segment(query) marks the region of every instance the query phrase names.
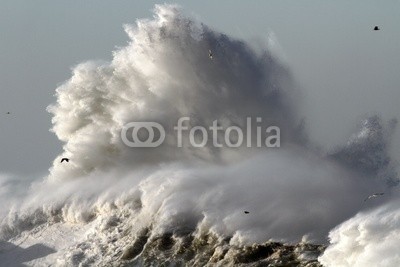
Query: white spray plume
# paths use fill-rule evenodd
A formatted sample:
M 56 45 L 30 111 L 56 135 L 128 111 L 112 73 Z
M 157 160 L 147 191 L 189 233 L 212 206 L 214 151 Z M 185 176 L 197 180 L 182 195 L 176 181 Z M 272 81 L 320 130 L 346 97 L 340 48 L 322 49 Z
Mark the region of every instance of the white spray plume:
M 239 151 L 214 149 L 211 142 L 203 149 L 177 148 L 173 128 L 180 117 L 189 116 L 193 125 L 211 126 L 215 119 L 226 126 L 233 125 L 244 126 L 247 117 L 261 117 L 264 125 L 281 127 L 282 140 L 288 141 L 301 138 L 301 133 L 297 129 L 300 120 L 294 116 L 293 105 L 294 88 L 289 72 L 267 50 L 256 52 L 243 42 L 214 31 L 209 28 L 182 15 L 176 6 L 156 6 L 155 11 L 156 15 L 154 20 L 139 20 L 135 26 L 126 25 L 125 29 L 131 40 L 128 46 L 115 52 L 112 62 L 102 64 L 91 62 L 78 65 L 73 71 L 72 78 L 57 89 L 57 104 L 50 107 L 49 111 L 54 114 L 53 121 L 53 130 L 59 139 L 66 142 L 63 155 L 75 159 L 68 165 L 54 164 L 50 178 L 58 180 L 83 175 L 100 168 L 107 168 L 117 165 L 139 166 L 143 164 L 157 164 L 161 162 L 179 161 L 188 158 L 225 162 L 231 158 L 231 153 L 240 155 Z M 121 142 L 120 133 L 123 126 L 132 121 L 153 121 L 161 123 L 167 130 L 166 140 L 161 147 L 151 150 L 132 150 Z M 209 49 L 213 54 L 213 60 L 208 57 Z
M 319 259 L 322 264 L 327 267 L 359 267 L 368 266 L 387 267 L 400 266 L 400 257 L 399 253 L 400 239 L 400 215 L 399 200 L 395 200 L 369 212 L 362 212 L 339 226 L 330 232 L 330 245 Z

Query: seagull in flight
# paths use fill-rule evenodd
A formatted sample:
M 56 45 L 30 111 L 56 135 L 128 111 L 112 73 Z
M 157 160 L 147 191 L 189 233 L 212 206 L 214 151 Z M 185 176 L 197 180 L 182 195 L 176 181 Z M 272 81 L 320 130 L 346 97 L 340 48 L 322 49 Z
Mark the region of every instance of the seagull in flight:
M 213 58 L 213 55 L 211 50 L 209 50 L 209 57 L 212 61 Z
M 249 211 L 244 211 L 245 214 L 249 214 Z
M 67 158 L 62 158 L 60 162 L 63 163 L 64 161 L 69 162 L 69 159 Z
M 375 193 L 367 197 L 364 201 L 365 202 L 370 199 L 375 198 L 381 196 L 385 195 L 383 194 L 385 193 Z
M 377 26 L 375 26 L 373 30 L 375 31 L 379 31 L 381 29 Z

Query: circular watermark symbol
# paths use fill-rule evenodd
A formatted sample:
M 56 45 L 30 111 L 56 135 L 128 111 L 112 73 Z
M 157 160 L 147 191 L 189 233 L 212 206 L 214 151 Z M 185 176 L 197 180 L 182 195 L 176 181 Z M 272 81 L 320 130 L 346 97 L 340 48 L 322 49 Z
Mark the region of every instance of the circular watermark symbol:
M 123 126 L 121 133 L 122 140 L 127 146 L 132 147 L 156 147 L 160 146 L 163 142 L 166 136 L 164 128 L 161 124 L 154 122 L 131 122 Z M 139 137 L 139 132 L 142 128 L 147 131 L 148 135 L 146 139 L 142 141 Z M 154 129 L 157 129 L 159 133 L 158 139 L 155 141 L 155 133 Z M 129 129 L 133 129 L 129 139 L 128 132 L 131 130 Z

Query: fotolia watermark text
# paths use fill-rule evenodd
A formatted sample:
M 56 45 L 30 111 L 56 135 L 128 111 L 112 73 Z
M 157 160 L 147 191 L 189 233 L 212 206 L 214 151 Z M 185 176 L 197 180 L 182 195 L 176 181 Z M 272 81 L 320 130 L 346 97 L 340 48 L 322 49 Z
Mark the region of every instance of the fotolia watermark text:
M 280 128 L 277 126 L 270 126 L 266 127 L 261 125 L 262 118 L 257 117 L 254 124 L 252 118 L 246 117 L 246 125 L 242 127 L 236 125 L 232 125 L 225 128 L 215 119 L 211 125 L 207 127 L 198 125 L 190 126 L 190 117 L 180 117 L 173 129 L 173 134 L 176 139 L 176 143 L 177 147 L 183 147 L 187 145 L 197 148 L 209 146 L 220 148 L 226 146 L 226 147 L 235 148 L 243 146 L 250 147 L 266 147 L 273 148 L 280 147 Z M 158 147 L 165 141 L 166 135 L 165 129 L 160 123 L 154 122 L 130 122 L 124 126 L 121 132 L 122 141 L 129 147 Z

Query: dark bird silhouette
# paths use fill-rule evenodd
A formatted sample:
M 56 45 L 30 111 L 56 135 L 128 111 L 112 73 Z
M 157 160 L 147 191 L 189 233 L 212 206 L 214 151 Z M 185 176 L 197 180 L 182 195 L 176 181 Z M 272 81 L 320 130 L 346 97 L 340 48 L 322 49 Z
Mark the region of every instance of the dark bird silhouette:
M 249 214 L 249 211 L 244 211 L 245 214 Z
M 10 112 L 5 113 L 8 114 L 10 114 Z
M 212 59 L 213 59 L 213 55 L 211 50 L 209 50 L 209 58 Z
M 374 31 L 379 31 L 381 29 L 377 26 L 375 26 L 374 29 Z
M 385 193 L 375 193 L 369 196 L 365 199 L 364 200 L 365 203 L 367 200 L 381 196 L 385 195 L 383 194 Z
M 69 159 L 67 158 L 62 158 L 61 161 L 61 163 L 64 162 L 64 161 L 69 162 Z

